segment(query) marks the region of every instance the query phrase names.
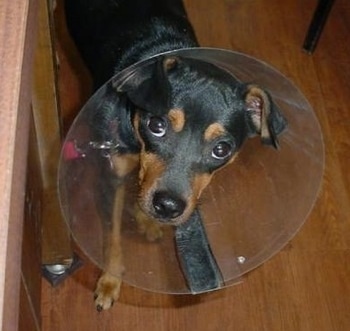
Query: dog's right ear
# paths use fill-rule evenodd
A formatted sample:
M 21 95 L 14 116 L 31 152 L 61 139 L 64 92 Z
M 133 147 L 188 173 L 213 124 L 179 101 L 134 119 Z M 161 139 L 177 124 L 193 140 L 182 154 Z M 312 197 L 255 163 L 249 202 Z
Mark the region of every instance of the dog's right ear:
M 178 58 L 174 57 L 160 57 L 149 65 L 139 68 L 122 80 L 122 82 L 119 82 L 116 88 L 118 93 L 126 93 L 130 101 L 140 108 L 155 114 L 161 114 L 170 107 L 170 86 L 168 78 L 168 73 L 177 66 Z
M 245 88 L 245 103 L 250 125 L 249 126 L 253 134 L 260 134 L 263 143 L 271 145 L 278 149 L 278 135 L 286 128 L 287 124 L 286 120 L 268 93 L 259 87 L 253 84 L 248 84 Z

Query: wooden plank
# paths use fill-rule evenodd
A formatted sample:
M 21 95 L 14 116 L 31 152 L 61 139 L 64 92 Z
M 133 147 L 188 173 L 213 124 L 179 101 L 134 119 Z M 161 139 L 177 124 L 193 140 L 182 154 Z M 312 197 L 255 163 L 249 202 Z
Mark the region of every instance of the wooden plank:
M 20 295 L 20 306 L 19 321 L 18 330 L 21 331 L 40 331 L 40 328 L 35 318 L 35 316 L 32 309 L 30 297 L 27 291 L 26 290 L 26 286 L 23 280 L 23 278 L 21 282 Z
M 37 9 L 37 1 L 28 1 L 17 0 L 13 1 L 0 1 L 0 74 L 1 78 L 0 107 L 0 131 L 1 135 L 0 146 L 0 189 L 2 196 L 0 200 L 0 267 L 2 271 L 0 275 L 0 327 L 4 330 L 17 330 L 18 320 L 21 244 L 25 179 L 30 105 L 30 94 L 32 59 Z
M 41 170 L 39 156 L 38 145 L 35 132 L 33 117 L 31 115 L 31 122 L 29 138 L 27 177 L 26 187 L 25 210 L 23 230 L 22 253 L 22 274 L 19 322 L 19 330 L 22 331 L 40 330 L 41 318 L 41 277 L 41 227 L 43 186 L 41 180 Z
M 69 232 L 63 218 L 61 211 L 57 194 L 57 169 L 59 161 L 61 137 L 60 131 L 59 110 L 56 92 L 56 64 L 55 59 L 56 55 L 54 51 L 51 39 L 51 25 L 49 12 L 53 10 L 48 7 L 48 0 L 39 0 L 39 16 L 38 43 L 35 56 L 34 76 L 33 85 L 33 112 L 39 147 L 39 154 L 41 166 L 41 171 L 44 190 L 43 195 L 42 238 L 42 264 L 65 264 L 69 265 L 72 261 L 72 252 Z

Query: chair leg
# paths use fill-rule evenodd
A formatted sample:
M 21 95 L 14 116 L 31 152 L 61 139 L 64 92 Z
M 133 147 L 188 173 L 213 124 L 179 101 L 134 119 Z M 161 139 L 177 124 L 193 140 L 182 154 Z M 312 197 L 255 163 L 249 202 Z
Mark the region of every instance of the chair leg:
M 333 4 L 335 0 L 319 0 L 318 4 L 315 11 L 306 36 L 303 46 L 303 49 L 310 54 L 313 53 L 316 48 L 317 44 L 322 32 Z

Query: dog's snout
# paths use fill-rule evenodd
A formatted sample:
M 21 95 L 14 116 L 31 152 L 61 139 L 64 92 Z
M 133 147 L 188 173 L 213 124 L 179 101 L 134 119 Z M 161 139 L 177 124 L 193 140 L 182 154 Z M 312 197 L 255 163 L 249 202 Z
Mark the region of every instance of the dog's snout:
M 165 191 L 159 191 L 154 194 L 153 201 L 153 206 L 156 213 L 161 219 L 170 220 L 175 218 L 181 215 L 184 211 L 186 207 L 186 202 L 182 199 Z

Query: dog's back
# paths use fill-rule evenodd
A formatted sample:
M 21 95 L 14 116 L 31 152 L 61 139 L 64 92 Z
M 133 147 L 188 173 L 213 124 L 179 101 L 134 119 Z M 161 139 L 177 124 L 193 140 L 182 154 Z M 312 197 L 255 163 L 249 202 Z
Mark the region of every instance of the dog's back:
M 192 28 L 186 17 L 186 13 L 181 0 L 65 0 L 66 13 L 68 28 L 85 62 L 93 75 L 95 87 L 101 85 L 115 73 L 140 60 L 162 52 L 177 49 L 197 46 L 196 39 Z

